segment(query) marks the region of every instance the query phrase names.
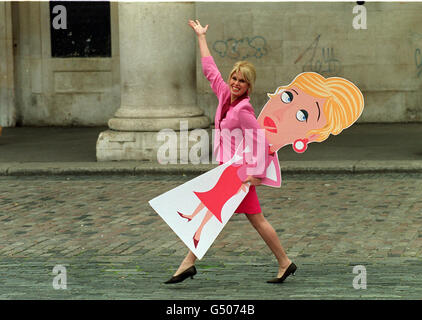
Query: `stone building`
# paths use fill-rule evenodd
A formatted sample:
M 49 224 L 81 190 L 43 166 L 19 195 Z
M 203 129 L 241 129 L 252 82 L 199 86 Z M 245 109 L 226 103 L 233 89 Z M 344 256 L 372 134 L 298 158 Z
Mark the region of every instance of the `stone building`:
M 155 159 L 157 145 L 157 133 L 164 128 L 179 130 L 181 121 L 187 121 L 190 130 L 211 127 L 217 102 L 202 74 L 196 38 L 187 24 L 188 19 L 197 18 L 210 26 L 207 36 L 209 48 L 225 78 L 236 60 L 248 60 L 255 64 L 258 76 L 255 91 L 250 99 L 258 114 L 266 101 L 268 93 L 289 82 L 301 71 L 316 71 L 325 76 L 345 77 L 358 85 L 365 97 L 365 110 L 358 122 L 411 122 L 422 121 L 422 3 L 365 3 L 366 19 L 353 2 L 334 3 L 272 2 L 267 3 L 187 2 L 160 3 L 134 2 L 72 3 L 71 2 L 0 2 L 0 126 L 107 126 L 111 129 L 100 134 L 97 144 L 97 160 Z

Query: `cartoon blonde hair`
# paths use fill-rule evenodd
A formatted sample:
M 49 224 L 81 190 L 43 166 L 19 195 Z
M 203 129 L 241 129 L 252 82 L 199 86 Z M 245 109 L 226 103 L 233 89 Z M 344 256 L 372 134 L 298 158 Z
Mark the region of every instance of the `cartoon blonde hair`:
M 256 70 L 253 64 L 247 61 L 239 61 L 234 64 L 234 65 L 232 69 L 228 78 L 227 83 L 229 83 L 231 78 L 233 74 L 238 72 L 240 71 L 245 79 L 249 85 L 249 92 L 250 94 L 253 90 L 255 84 L 256 76 Z
M 317 141 L 321 142 L 328 138 L 329 134 L 337 135 L 350 126 L 357 120 L 363 111 L 364 103 L 363 95 L 357 86 L 344 78 L 336 77 L 325 78 L 320 74 L 313 72 L 306 72 L 299 74 L 287 87 L 279 87 L 274 94 L 268 94 L 269 97 L 272 97 L 291 87 L 296 86 L 308 94 L 318 98 L 325 98 L 327 99 L 322 108 L 327 120 L 327 124 L 321 129 L 312 130 L 307 133 L 308 137 L 314 134 L 318 135 Z

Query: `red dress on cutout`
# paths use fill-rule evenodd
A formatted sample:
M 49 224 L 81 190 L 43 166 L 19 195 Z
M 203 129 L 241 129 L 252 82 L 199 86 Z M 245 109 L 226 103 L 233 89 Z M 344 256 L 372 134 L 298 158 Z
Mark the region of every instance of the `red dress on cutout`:
M 194 192 L 195 194 L 210 212 L 222 223 L 221 215 L 221 211 L 225 203 L 238 192 L 242 184 L 242 182 L 238 175 L 238 171 L 241 167 L 232 164 L 225 169 L 214 187 L 208 191 L 204 192 Z M 228 183 L 230 183 L 230 188 L 228 188 Z
M 245 167 L 234 164 L 232 164 L 225 169 L 214 187 L 208 191 L 204 192 L 194 192 L 199 199 L 212 214 L 222 223 L 221 214 L 222 209 L 226 202 L 238 192 L 242 184 L 241 176 L 246 177 L 245 172 Z M 261 212 L 261 209 L 257 195 L 255 186 L 250 186 L 247 194 L 235 211 L 235 213 L 257 214 Z M 226 187 L 229 183 L 230 188 Z

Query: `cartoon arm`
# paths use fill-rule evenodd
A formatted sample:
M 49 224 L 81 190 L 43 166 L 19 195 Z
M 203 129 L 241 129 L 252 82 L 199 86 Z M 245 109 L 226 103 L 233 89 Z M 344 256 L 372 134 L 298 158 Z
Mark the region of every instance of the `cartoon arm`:
M 238 193 L 241 191 L 247 192 L 247 187 L 245 183 L 242 183 L 241 187 L 239 189 Z
M 247 175 L 252 177 L 261 179 L 266 176 L 266 170 L 268 163 L 267 151 L 269 147 L 269 145 L 265 137 L 265 132 L 259 125 L 252 111 L 245 108 L 240 108 L 238 115 L 242 129 L 244 132 L 244 149 L 250 152 L 245 152 L 245 156 L 247 167 Z

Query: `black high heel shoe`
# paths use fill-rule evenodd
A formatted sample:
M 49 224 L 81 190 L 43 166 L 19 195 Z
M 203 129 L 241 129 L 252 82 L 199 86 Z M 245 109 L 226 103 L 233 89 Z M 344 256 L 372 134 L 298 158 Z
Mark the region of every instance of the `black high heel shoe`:
M 275 278 L 268 281 L 266 282 L 269 283 L 282 283 L 290 274 L 295 275 L 296 269 L 297 269 L 296 265 L 292 262 L 281 277 L 279 278 Z
M 195 266 L 192 266 L 190 267 L 178 275 L 171 278 L 167 281 L 163 283 L 168 284 L 178 283 L 184 281 L 186 278 L 191 277 L 192 280 L 193 278 L 193 276 L 197 274 L 197 272 Z

